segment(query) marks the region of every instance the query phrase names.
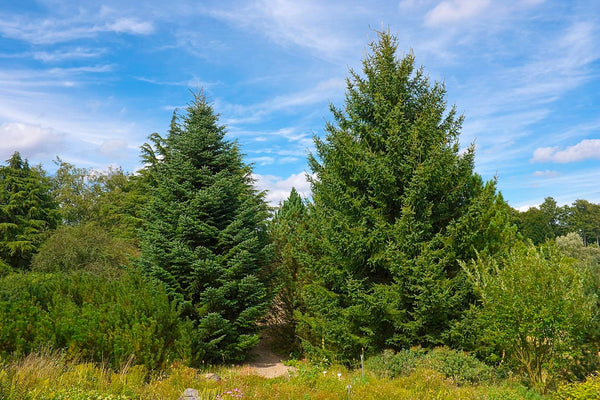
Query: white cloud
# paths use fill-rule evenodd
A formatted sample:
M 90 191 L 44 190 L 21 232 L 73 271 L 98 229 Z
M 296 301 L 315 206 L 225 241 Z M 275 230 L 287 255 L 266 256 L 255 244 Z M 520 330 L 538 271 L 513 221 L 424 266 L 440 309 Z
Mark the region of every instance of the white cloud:
M 104 49 L 94 50 L 82 48 L 77 48 L 73 49 L 56 51 L 39 51 L 32 54 L 34 59 L 49 63 L 50 62 L 57 62 L 74 59 L 95 58 L 99 57 L 106 52 Z
M 154 32 L 154 28 L 153 24 L 147 21 L 140 21 L 134 18 L 121 18 L 106 25 L 105 29 L 108 31 L 113 31 L 119 33 L 125 33 L 141 35 L 146 35 L 150 34 Z
M 345 84 L 345 80 L 340 78 L 334 78 L 318 82 L 315 86 L 308 89 L 292 93 L 276 96 L 265 101 L 248 105 L 231 104 L 219 99 L 215 101 L 216 108 L 221 110 L 228 115 L 232 115 L 232 117 L 225 119 L 224 123 L 229 126 L 239 124 L 260 122 L 263 117 L 279 111 L 309 106 L 330 101 L 343 95 Z M 282 136 L 291 138 L 289 128 L 284 128 L 278 131 Z M 305 136 L 305 134 L 297 134 L 301 136 Z
M 37 125 L 33 125 L 21 123 L 13 123 L 4 123 L 0 124 L 0 158 L 3 160 L 8 158 L 14 151 L 19 151 L 25 157 L 34 157 L 54 151 L 62 144 L 64 137 L 50 129 Z
M 265 156 L 261 157 L 257 157 L 251 158 L 249 160 L 250 162 L 258 164 L 262 166 L 273 164 L 275 160 L 274 159 L 273 157 Z
M 547 147 L 537 148 L 534 152 L 531 162 L 548 162 L 567 163 L 579 161 L 587 159 L 600 159 L 600 139 L 586 139 L 573 146 L 570 146 L 563 150 L 561 150 L 557 147 Z
M 273 206 L 277 206 L 289 197 L 292 187 L 294 187 L 301 197 L 308 198 L 311 193 L 310 183 L 306 179 L 306 172 L 302 172 L 297 174 L 293 174 L 284 179 L 280 177 L 272 175 L 265 175 L 253 174 L 256 181 L 255 186 L 260 190 L 267 190 L 266 200 Z
M 281 164 L 286 164 L 298 162 L 300 160 L 298 157 L 294 157 L 288 156 L 287 157 L 283 157 L 279 159 L 278 158 L 278 163 Z
M 238 2 L 234 2 L 235 6 L 229 9 L 221 7 L 212 9 L 207 12 L 213 17 L 224 20 L 243 28 L 248 28 L 266 36 L 272 41 L 283 46 L 292 45 L 311 50 L 320 57 L 330 59 L 341 59 L 360 39 L 351 28 L 353 23 L 362 20 L 372 14 L 375 9 L 343 1 L 329 1 L 325 2 L 317 0 L 300 1 L 290 0 L 257 0 L 248 2 L 246 7 L 240 7 Z
M 121 153 L 128 148 L 127 141 L 120 139 L 107 139 L 109 140 L 104 140 L 100 146 L 100 150 L 102 154 L 108 157 L 113 157 L 117 156 Z
M 517 207 L 516 209 L 520 212 L 525 212 L 529 210 L 531 208 L 538 208 L 539 206 L 539 204 L 534 204 L 532 205 L 528 203 Z
M 443 1 L 425 15 L 425 22 L 427 25 L 434 26 L 449 23 L 459 22 L 476 16 L 486 9 L 490 4 L 490 0 L 450 0 L 446 1 Z
M 105 16 L 92 12 L 87 15 L 81 14 L 68 17 L 58 15 L 43 19 L 25 19 L 21 17 L 7 18 L 0 18 L 0 34 L 9 38 L 25 41 L 33 44 L 40 45 L 63 43 L 81 39 L 93 38 L 103 33 L 122 33 L 136 35 L 147 35 L 154 32 L 154 25 L 148 21 L 141 21 L 136 18 L 124 17 L 109 21 Z
M 549 178 L 551 178 L 557 177 L 561 174 L 557 171 L 547 170 L 544 171 L 536 171 L 532 174 L 536 177 Z

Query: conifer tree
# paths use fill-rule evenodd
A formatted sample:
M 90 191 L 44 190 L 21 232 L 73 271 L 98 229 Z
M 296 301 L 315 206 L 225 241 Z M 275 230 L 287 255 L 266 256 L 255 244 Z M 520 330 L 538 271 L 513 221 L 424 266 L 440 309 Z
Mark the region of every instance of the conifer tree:
M 15 152 L 5 166 L 0 166 L 0 261 L 15 269 L 28 269 L 32 257 L 48 231 L 55 228 L 59 219 L 57 208 L 50 195 L 50 183 L 41 167 L 31 167 L 26 159 L 24 161 L 19 153 Z
M 165 284 L 172 297 L 176 299 L 184 309 L 184 313 L 196 322 L 196 330 L 193 339 L 196 343 L 195 362 L 206 361 L 240 360 L 257 341 L 257 320 L 264 315 L 268 302 L 265 286 L 259 278 L 262 268 L 267 264 L 270 248 L 267 244 L 266 220 L 268 216 L 268 208 L 261 194 L 254 189 L 250 165 L 245 164 L 236 144 L 225 139 L 225 127 L 218 125 L 218 117 L 203 95 L 197 95 L 183 114 L 175 114 L 167 138 L 154 133 L 150 138 L 152 144 L 146 144 L 141 148 L 148 167 L 144 173 L 151 186 L 142 243 L 141 265 L 146 272 Z
M 316 152 L 308 158 L 314 176 L 312 180 L 313 204 L 311 215 L 316 232 L 311 261 L 303 267 L 302 309 L 300 313 L 299 335 L 310 350 L 331 352 L 342 359 L 356 358 L 362 346 L 372 351 L 384 348 L 401 348 L 412 345 L 436 345 L 444 342 L 454 322 L 458 320 L 472 298 L 472 291 L 462 274 L 457 260 L 474 258 L 477 251 L 493 253 L 503 249 L 506 237 L 515 233 L 509 222 L 509 208 L 496 192 L 495 182 L 484 183 L 473 171 L 474 157 L 473 147 L 460 151 L 458 140 L 463 119 L 454 108 L 447 109 L 443 84 L 429 82 L 422 69 L 415 69 L 413 54 L 396 59 L 397 44 L 394 36 L 384 31 L 370 47 L 372 51 L 363 62 L 363 75 L 351 71 L 347 84 L 345 108 L 331 107 L 335 123 L 327 123 L 325 140 L 315 138 Z
M 296 321 L 294 313 L 298 306 L 298 276 L 302 267 L 301 257 L 304 250 L 301 246 L 308 241 L 302 239 L 306 233 L 308 221 L 308 211 L 307 206 L 294 187 L 289 196 L 276 211 L 270 223 L 269 234 L 274 247 L 274 253 L 271 265 L 272 285 L 271 290 L 274 294 L 273 303 L 269 312 L 269 322 L 280 347 L 292 351 L 299 350 L 296 335 Z

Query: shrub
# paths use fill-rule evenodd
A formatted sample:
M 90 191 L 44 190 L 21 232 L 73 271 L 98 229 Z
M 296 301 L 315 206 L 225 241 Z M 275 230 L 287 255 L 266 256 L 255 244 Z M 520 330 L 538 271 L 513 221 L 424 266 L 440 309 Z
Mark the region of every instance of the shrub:
M 190 354 L 186 331 L 190 324 L 179 318 L 179 313 L 168 299 L 163 287 L 144 281 L 141 277 L 128 273 L 111 280 L 83 271 L 70 273 L 40 273 L 12 274 L 0 279 L 0 355 L 6 357 L 26 355 L 41 348 L 64 349 L 69 355 L 80 357 L 85 360 L 108 363 L 111 367 L 117 368 L 123 365 L 133 357 L 136 362 L 144 364 L 151 368 L 163 366 L 168 360 L 176 358 L 188 359 Z
M 440 373 L 459 384 L 465 384 L 491 382 L 494 378 L 494 372 L 493 368 L 478 360 L 473 356 L 467 353 L 442 347 L 428 351 L 419 347 L 403 350 L 396 353 L 390 350 L 386 350 L 380 355 L 366 359 L 365 368 L 374 372 L 381 377 L 390 378 L 409 375 L 418 369 L 429 369 Z
M 63 272 L 84 270 L 101 275 L 110 276 L 118 275 L 122 269 L 122 265 L 129 265 L 129 258 L 136 253 L 135 248 L 122 239 L 113 237 L 101 227 L 93 223 L 74 226 L 64 226 L 56 230 L 54 234 L 45 241 L 32 261 L 32 270 L 43 272 Z
M 365 368 L 374 372 L 381 377 L 392 378 L 400 376 L 408 376 L 415 370 L 418 365 L 422 364 L 426 352 L 427 351 L 419 347 L 402 350 L 397 353 L 391 350 L 386 350 L 380 355 L 368 358 L 365 363 Z
M 543 392 L 551 388 L 557 379 L 574 364 L 584 348 L 586 335 L 590 330 L 597 309 L 596 296 L 586 290 L 587 272 L 565 255 L 550 241 L 542 246 L 515 245 L 505 258 L 496 259 L 481 257 L 469 264 L 463 264 L 464 270 L 469 275 L 481 298 L 480 319 L 484 328 L 481 334 L 482 341 L 497 346 L 505 352 L 508 360 L 519 366 L 531 386 Z
M 587 400 L 600 399 L 600 374 L 590 375 L 584 382 L 569 383 L 559 386 L 553 397 L 560 400 Z
M 459 384 L 472 383 L 489 382 L 493 380 L 493 369 L 473 356 L 465 352 L 453 350 L 446 347 L 440 347 L 434 349 L 428 353 L 425 357 L 426 362 L 431 369 L 441 372 Z

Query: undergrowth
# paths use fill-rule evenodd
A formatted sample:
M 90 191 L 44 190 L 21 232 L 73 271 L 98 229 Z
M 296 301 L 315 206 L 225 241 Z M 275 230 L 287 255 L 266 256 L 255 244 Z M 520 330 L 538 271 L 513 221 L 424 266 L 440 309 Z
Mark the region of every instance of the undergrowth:
M 146 400 L 176 400 L 188 388 L 196 389 L 202 400 L 257 399 L 291 399 L 314 400 L 347 399 L 378 400 L 383 398 L 397 399 L 544 399 L 515 382 L 489 382 L 478 384 L 458 384 L 456 380 L 439 371 L 418 365 L 410 373 L 388 378 L 367 369 L 364 374 L 359 370 L 349 370 L 342 366 L 311 364 L 307 362 L 295 362 L 295 372 L 289 377 L 267 379 L 254 375 L 249 367 L 211 367 L 204 370 L 195 369 L 176 363 L 159 372 L 149 370 L 143 366 L 127 364 L 119 370 L 113 370 L 105 365 L 71 361 L 61 353 L 30 355 L 18 361 L 7 361 L 0 365 L 0 399 L 11 400 Z M 213 372 L 221 377 L 220 382 L 205 378 L 206 372 Z

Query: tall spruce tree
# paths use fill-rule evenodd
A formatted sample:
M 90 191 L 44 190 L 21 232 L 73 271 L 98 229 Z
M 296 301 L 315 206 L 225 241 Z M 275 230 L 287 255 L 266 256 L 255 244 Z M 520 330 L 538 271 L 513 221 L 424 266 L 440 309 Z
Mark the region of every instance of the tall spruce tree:
M 158 134 L 151 135 L 152 144 L 145 144 L 142 148 L 144 158 L 149 165 L 145 172 L 147 180 L 151 185 L 149 202 L 142 242 L 141 265 L 146 272 L 165 284 L 172 297 L 180 303 L 187 315 L 197 323 L 193 339 L 195 343 L 194 362 L 206 361 L 210 362 L 243 359 L 248 351 L 257 341 L 257 320 L 263 316 L 268 303 L 266 289 L 260 278 L 262 268 L 267 264 L 270 249 L 266 229 L 268 209 L 262 194 L 254 189 L 250 165 L 245 164 L 236 144 L 225 139 L 225 127 L 218 125 L 218 117 L 203 95 L 197 95 L 183 114 L 174 114 L 168 136 L 164 139 Z
M 502 249 L 507 238 L 515 233 L 509 222 L 509 208 L 496 192 L 494 181 L 485 183 L 473 172 L 474 154 L 473 146 L 461 153 L 458 141 L 462 120 L 454 108 L 446 109 L 444 86 L 438 82 L 431 84 L 422 69 L 415 69 L 413 55 L 409 54 L 400 60 L 396 58 L 397 45 L 395 36 L 383 31 L 370 46 L 372 51 L 363 62 L 363 75 L 351 71 L 347 84 L 345 109 L 331 108 L 335 122 L 326 124 L 326 139 L 315 138 L 316 153 L 308 158 L 313 174 L 311 220 L 315 227 L 312 249 L 302 270 L 302 308 L 299 313 L 299 335 L 310 350 L 332 354 L 346 360 L 357 357 L 361 347 L 374 351 L 387 347 L 400 348 L 412 345 L 436 345 L 445 341 L 452 327 L 472 299 L 472 288 L 467 284 L 457 261 L 475 257 L 476 252 L 494 253 Z
M 48 231 L 56 228 L 59 218 L 57 207 L 50 195 L 50 182 L 41 167 L 31 167 L 26 159 L 24 160 L 19 153 L 15 152 L 5 166 L 0 166 L 0 264 L 3 262 L 16 269 L 28 269 L 32 258 Z

